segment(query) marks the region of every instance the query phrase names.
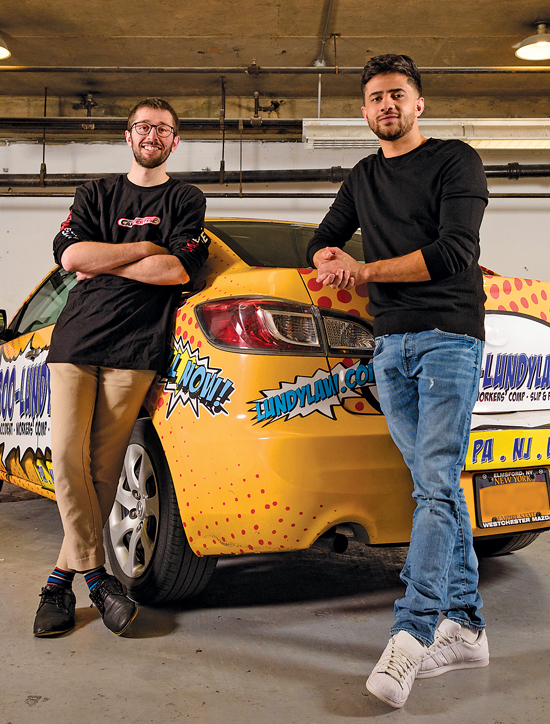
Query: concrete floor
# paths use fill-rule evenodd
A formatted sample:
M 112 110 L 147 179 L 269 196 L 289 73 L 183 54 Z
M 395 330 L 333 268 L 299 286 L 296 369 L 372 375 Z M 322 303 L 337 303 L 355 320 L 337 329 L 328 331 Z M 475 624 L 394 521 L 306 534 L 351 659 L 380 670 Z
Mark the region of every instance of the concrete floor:
M 205 593 L 185 606 L 168 609 L 142 608 L 127 638 L 117 638 L 106 629 L 90 603 L 82 580 L 75 587 L 77 598 L 77 628 L 60 639 L 35 639 L 31 633 L 38 593 L 54 563 L 61 538 L 61 528 L 55 504 L 4 483 L 0 498 L 0 724 L 93 724 L 199 722 L 203 724 L 330 724 L 388 720 L 419 724 L 546 724 L 550 718 L 550 533 L 545 534 L 523 552 L 481 562 L 481 584 L 491 648 L 491 665 L 483 670 L 455 672 L 416 684 L 404 710 L 392 710 L 367 693 L 364 681 L 386 644 L 392 619 L 392 602 L 402 589 L 398 576 L 405 549 L 368 549 L 354 544 L 349 555 L 337 556 L 315 551 L 223 559 Z

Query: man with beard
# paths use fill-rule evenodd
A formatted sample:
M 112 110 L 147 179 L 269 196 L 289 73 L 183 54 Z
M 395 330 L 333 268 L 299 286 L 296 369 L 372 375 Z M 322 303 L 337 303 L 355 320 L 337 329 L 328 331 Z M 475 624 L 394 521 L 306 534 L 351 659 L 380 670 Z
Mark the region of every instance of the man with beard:
M 158 98 L 149 98 L 137 104 L 130 114 L 125 138 L 134 155 L 130 173 L 92 181 L 78 188 L 67 220 L 54 240 L 55 262 L 75 273 L 78 280 L 54 329 L 47 361 L 50 372 L 53 464 L 56 496 L 64 528 L 64 538 L 56 566 L 41 593 L 33 630 L 35 636 L 54 636 L 70 631 L 75 625 L 75 597 L 71 586 L 76 572 L 84 574 L 92 599 L 108 628 L 120 636 L 138 613 L 136 604 L 127 597 L 123 584 L 106 572 L 102 530 L 112 508 L 126 450 L 134 424 L 146 394 L 157 373 L 165 374 L 168 356 L 170 328 L 183 285 L 192 280 L 208 256 L 208 238 L 204 233 L 205 196 L 196 188 L 166 175 L 167 158 L 178 147 L 178 117 L 170 104 Z
M 423 138 L 417 122 L 424 108 L 420 75 L 414 62 L 405 55 L 383 55 L 371 59 L 363 69 L 363 116 L 380 141 L 381 150 L 359 162 L 346 178 L 335 201 L 309 245 L 308 258 L 318 269 L 318 280 L 336 290 L 368 283 L 370 313 L 374 318 L 375 349 L 373 363 L 379 399 L 392 437 L 411 472 L 416 503 L 409 551 L 401 577 L 406 586 L 405 596 L 396 601 L 390 641 L 367 681 L 367 690 L 393 707 L 403 707 L 416 677 L 432 677 L 454 669 L 482 667 L 490 662 L 478 584 L 478 572 L 469 517 L 459 478 L 467 450 L 472 409 L 477 396 L 484 335 L 484 296 L 479 259 L 479 230 L 488 196 L 483 168 L 478 154 L 463 142 Z M 341 249 L 360 226 L 366 264 L 358 263 Z M 440 613 L 444 618 L 437 629 Z

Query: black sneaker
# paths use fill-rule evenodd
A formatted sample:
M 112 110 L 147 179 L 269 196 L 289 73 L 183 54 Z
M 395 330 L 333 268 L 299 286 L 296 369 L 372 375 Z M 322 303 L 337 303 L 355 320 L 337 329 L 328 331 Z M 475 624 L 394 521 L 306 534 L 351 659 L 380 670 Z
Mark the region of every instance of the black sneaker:
M 117 635 L 121 635 L 133 621 L 137 614 L 138 609 L 137 604 L 129 599 L 126 595 L 126 587 L 117 579 L 111 575 L 106 575 L 100 579 L 99 583 L 90 592 L 90 598 L 99 611 L 107 628 Z
M 41 637 L 61 635 L 73 629 L 75 625 L 75 610 L 76 598 L 72 590 L 48 583 L 42 590 L 40 596 L 41 600 L 35 618 L 33 632 L 34 636 Z

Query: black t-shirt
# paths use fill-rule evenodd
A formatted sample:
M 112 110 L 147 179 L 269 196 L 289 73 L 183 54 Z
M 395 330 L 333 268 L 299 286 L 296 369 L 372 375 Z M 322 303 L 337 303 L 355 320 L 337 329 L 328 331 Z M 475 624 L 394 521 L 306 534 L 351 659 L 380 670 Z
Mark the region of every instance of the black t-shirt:
M 309 244 L 308 259 L 311 264 L 314 253 L 327 246 L 342 247 L 357 229 L 361 228 L 365 260 L 369 262 L 403 256 L 420 249 L 431 277 L 431 281 L 408 283 L 369 283 L 370 312 L 374 317 L 374 335 L 425 331 L 434 328 L 484 339 L 484 296 L 479 259 L 479 229 L 488 197 L 487 185 L 481 160 L 476 152 L 464 142 L 430 139 L 409 153 L 386 159 L 381 151 L 360 161 L 347 176 L 333 204 Z
M 54 329 L 47 361 L 95 365 L 124 369 L 147 369 L 165 372 L 170 332 L 174 309 L 181 295 L 181 285 L 153 285 L 107 274 L 102 274 L 90 279 L 79 281 L 69 294 L 67 303 Z M 168 248 L 172 254 L 178 257 L 192 279 L 208 256 L 208 240 L 203 231 L 205 207 L 205 196 L 194 186 L 172 179 L 160 185 L 149 187 L 138 186 L 130 182 L 125 175 L 90 181 L 77 189 L 71 211 L 54 241 L 54 258 L 59 265 L 63 253 L 71 244 L 81 241 L 94 241 L 120 244 L 146 240 Z

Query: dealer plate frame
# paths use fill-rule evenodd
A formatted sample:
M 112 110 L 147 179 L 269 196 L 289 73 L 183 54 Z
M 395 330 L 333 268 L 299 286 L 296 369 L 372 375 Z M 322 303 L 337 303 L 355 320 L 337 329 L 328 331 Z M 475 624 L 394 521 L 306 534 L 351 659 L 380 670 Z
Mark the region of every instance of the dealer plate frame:
M 477 526 L 482 529 L 488 529 L 503 528 L 525 524 L 550 522 L 550 473 L 547 467 L 533 467 L 528 469 L 520 469 L 505 471 L 493 471 L 481 472 L 474 474 L 473 481 L 475 504 L 475 510 Z M 527 483 L 545 483 L 545 487 L 541 486 L 541 492 L 545 489 L 546 495 L 545 501 L 549 501 L 546 507 L 528 514 L 507 515 L 507 517 L 494 515 L 490 518 L 482 515 L 482 506 L 481 499 L 483 490 L 506 485 L 518 486 Z M 531 480 L 524 480 L 527 476 Z

